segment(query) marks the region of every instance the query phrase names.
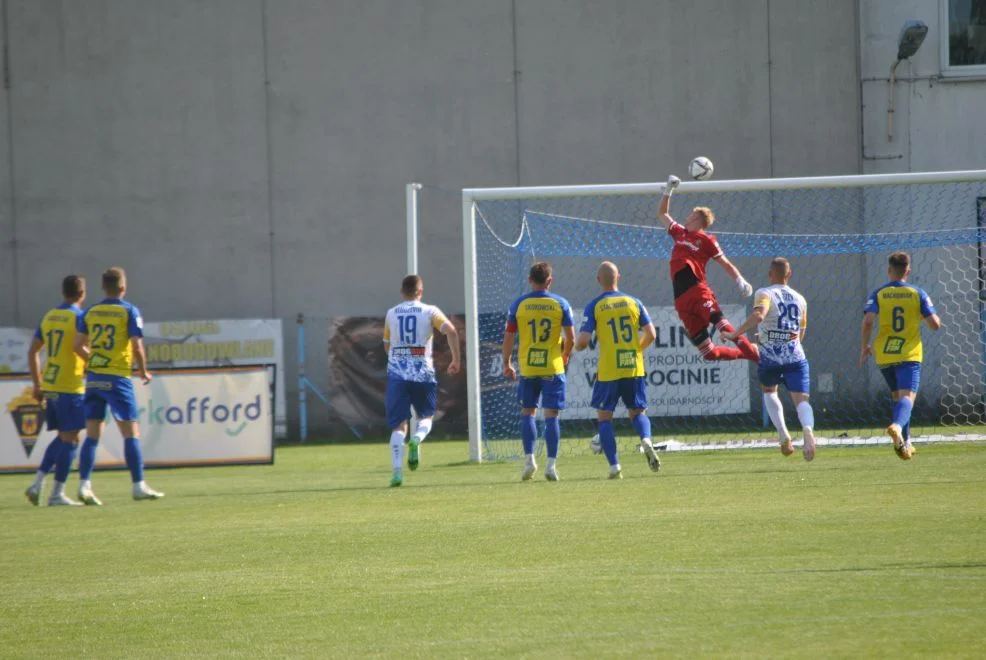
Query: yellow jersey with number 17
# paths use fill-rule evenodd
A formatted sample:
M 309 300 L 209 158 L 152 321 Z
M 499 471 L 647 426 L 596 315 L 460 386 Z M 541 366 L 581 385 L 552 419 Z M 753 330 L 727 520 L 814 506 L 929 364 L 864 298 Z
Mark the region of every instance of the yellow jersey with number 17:
M 877 334 L 872 348 L 877 366 L 885 366 L 905 362 L 922 362 L 923 354 L 920 327 L 923 319 L 936 313 L 934 307 L 928 294 L 918 287 L 899 281 L 893 281 L 879 288 L 869 296 L 864 311 L 877 314 L 878 320 Z
M 85 372 L 85 361 L 74 352 L 74 348 L 77 330 L 77 322 L 83 311 L 76 305 L 65 303 L 45 314 L 35 332 L 35 339 L 43 343 L 47 355 L 41 379 L 42 391 L 72 394 L 83 394 L 85 390 L 84 376 Z
M 645 373 L 642 352 L 639 347 L 638 330 L 651 324 L 651 320 L 646 309 L 638 299 L 619 291 L 605 292 L 591 301 L 584 310 L 585 320 L 579 332 L 596 333 L 599 356 L 597 378 L 599 382 L 608 382 L 628 378 L 642 377 Z
M 87 369 L 87 373 L 131 378 L 132 374 L 132 354 L 131 339 L 142 337 L 143 320 L 137 307 L 118 298 L 108 298 L 88 308 L 78 321 L 78 332 L 88 335 L 91 354 Z

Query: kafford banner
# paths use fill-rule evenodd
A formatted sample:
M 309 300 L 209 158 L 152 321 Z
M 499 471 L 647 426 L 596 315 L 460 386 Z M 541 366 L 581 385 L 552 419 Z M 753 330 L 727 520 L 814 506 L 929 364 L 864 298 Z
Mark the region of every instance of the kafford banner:
M 683 416 L 746 413 L 750 411 L 750 362 L 743 360 L 724 362 L 708 362 L 703 359 L 688 338 L 673 307 L 647 307 L 657 331 L 657 339 L 644 353 L 645 376 L 647 380 L 648 407 L 646 412 L 651 416 Z M 594 338 L 589 350 L 573 354 L 567 370 L 567 389 L 565 418 L 594 418 L 596 413 L 590 404 L 593 385 L 595 381 L 598 358 L 598 349 Z M 741 323 L 747 313 L 743 306 L 729 305 L 721 307 L 727 317 L 736 324 Z M 577 325 L 581 325 L 582 309 L 572 309 Z M 625 408 L 620 404 L 616 414 L 624 414 Z
M 273 463 L 273 412 L 269 368 L 262 367 L 159 371 L 148 387 L 136 382 L 141 437 L 145 464 L 150 467 L 260 463 Z M 0 472 L 34 471 L 40 462 L 45 448 L 55 434 L 44 427 L 44 409 L 31 395 L 31 381 L 26 375 L 4 375 L 0 380 Z M 99 442 L 96 467 L 115 467 L 124 465 L 123 440 L 114 421 L 108 417 L 105 432 Z
M 144 326 L 144 343 L 150 370 L 179 367 L 216 367 L 263 364 L 276 364 L 275 403 L 275 431 L 278 437 L 286 436 L 286 413 L 282 324 L 280 319 L 248 319 L 244 320 L 225 320 L 146 322 Z M 34 329 L 0 328 L 0 373 L 24 373 L 28 371 L 26 355 L 31 342 Z

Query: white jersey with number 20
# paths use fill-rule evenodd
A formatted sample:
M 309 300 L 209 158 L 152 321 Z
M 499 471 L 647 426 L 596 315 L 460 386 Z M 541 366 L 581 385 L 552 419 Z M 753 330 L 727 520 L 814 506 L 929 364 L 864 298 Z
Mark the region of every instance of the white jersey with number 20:
M 387 311 L 384 330 L 384 342 L 389 342 L 388 367 L 388 377 L 413 382 L 436 382 L 436 375 L 432 355 L 433 333 L 449 320 L 438 307 L 417 301 L 406 301 Z
M 760 365 L 764 367 L 777 366 L 798 363 L 806 359 L 803 347 L 800 340 L 800 334 L 807 324 L 807 305 L 803 296 L 787 285 L 776 284 L 756 290 L 754 297 L 754 307 L 763 307 L 765 312 L 764 320 L 758 326 L 758 340 L 760 347 Z

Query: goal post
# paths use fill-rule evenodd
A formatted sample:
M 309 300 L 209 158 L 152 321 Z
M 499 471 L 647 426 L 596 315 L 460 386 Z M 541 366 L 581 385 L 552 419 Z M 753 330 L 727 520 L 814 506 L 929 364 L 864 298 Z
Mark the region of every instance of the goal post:
M 969 171 L 697 182 L 683 181 L 673 198 L 671 214 L 683 221 L 693 206 L 710 206 L 718 218 L 712 229 L 729 257 L 756 288 L 766 285 L 766 269 L 772 256 L 792 259 L 792 285 L 808 298 L 809 322 L 806 349 L 812 370 L 811 385 L 818 433 L 832 443 L 865 435 L 890 416 L 886 386 L 875 367 L 856 368 L 862 305 L 867 294 L 886 282 L 886 256 L 895 249 L 911 250 L 914 261 L 912 282 L 925 289 L 938 306 L 945 326 L 940 333 L 925 332 L 925 373 L 915 424 L 984 431 L 983 289 L 981 199 L 986 197 L 986 171 Z M 765 428 L 756 371 L 748 362 L 704 364 L 683 334 L 674 312 L 668 265 L 671 241 L 655 219 L 663 182 L 605 185 L 464 189 L 462 199 L 470 459 L 475 461 L 508 458 L 521 453 L 514 385 L 500 375 L 499 348 L 509 302 L 527 290 L 527 268 L 537 259 L 551 262 L 555 271 L 553 291 L 568 299 L 576 313 L 596 294 L 595 268 L 602 259 L 615 260 L 623 274 L 620 288 L 642 300 L 651 312 L 660 337 L 647 356 L 650 405 L 655 441 L 672 436 L 696 442 L 715 442 L 719 437 L 758 439 L 774 437 L 773 428 Z M 591 352 L 575 355 L 569 369 L 569 408 L 561 414 L 565 451 L 587 452 L 595 415 L 585 402 L 593 377 Z M 716 266 L 710 266 L 709 279 L 732 323 L 739 326 L 750 307 Z M 788 417 L 793 434 L 798 420 Z

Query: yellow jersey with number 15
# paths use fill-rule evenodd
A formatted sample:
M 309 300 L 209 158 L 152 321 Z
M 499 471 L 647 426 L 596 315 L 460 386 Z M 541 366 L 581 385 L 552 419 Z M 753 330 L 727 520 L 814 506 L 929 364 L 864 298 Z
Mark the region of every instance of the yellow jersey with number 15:
M 78 318 L 82 315 L 82 311 L 77 305 L 65 303 L 45 314 L 35 332 L 35 338 L 44 344 L 46 359 L 41 379 L 42 391 L 73 394 L 83 394 L 85 390 L 84 378 L 85 370 L 85 361 L 74 352 Z
M 597 378 L 598 382 L 608 382 L 628 378 L 642 377 L 645 373 L 642 352 L 639 347 L 638 330 L 651 324 L 651 320 L 646 309 L 638 299 L 619 291 L 605 292 L 591 301 L 584 310 L 585 320 L 579 332 L 596 333 L 599 354 Z
M 131 378 L 132 374 L 132 354 L 131 339 L 142 337 L 143 320 L 137 307 L 118 298 L 108 298 L 87 309 L 79 319 L 77 328 L 80 333 L 88 335 L 91 354 L 87 369 L 88 373 Z
M 922 362 L 923 354 L 920 327 L 923 319 L 936 313 L 934 307 L 928 294 L 918 287 L 899 281 L 893 281 L 879 288 L 869 296 L 864 311 L 877 314 L 878 320 L 877 334 L 872 348 L 877 366 L 885 366 L 905 362 Z

